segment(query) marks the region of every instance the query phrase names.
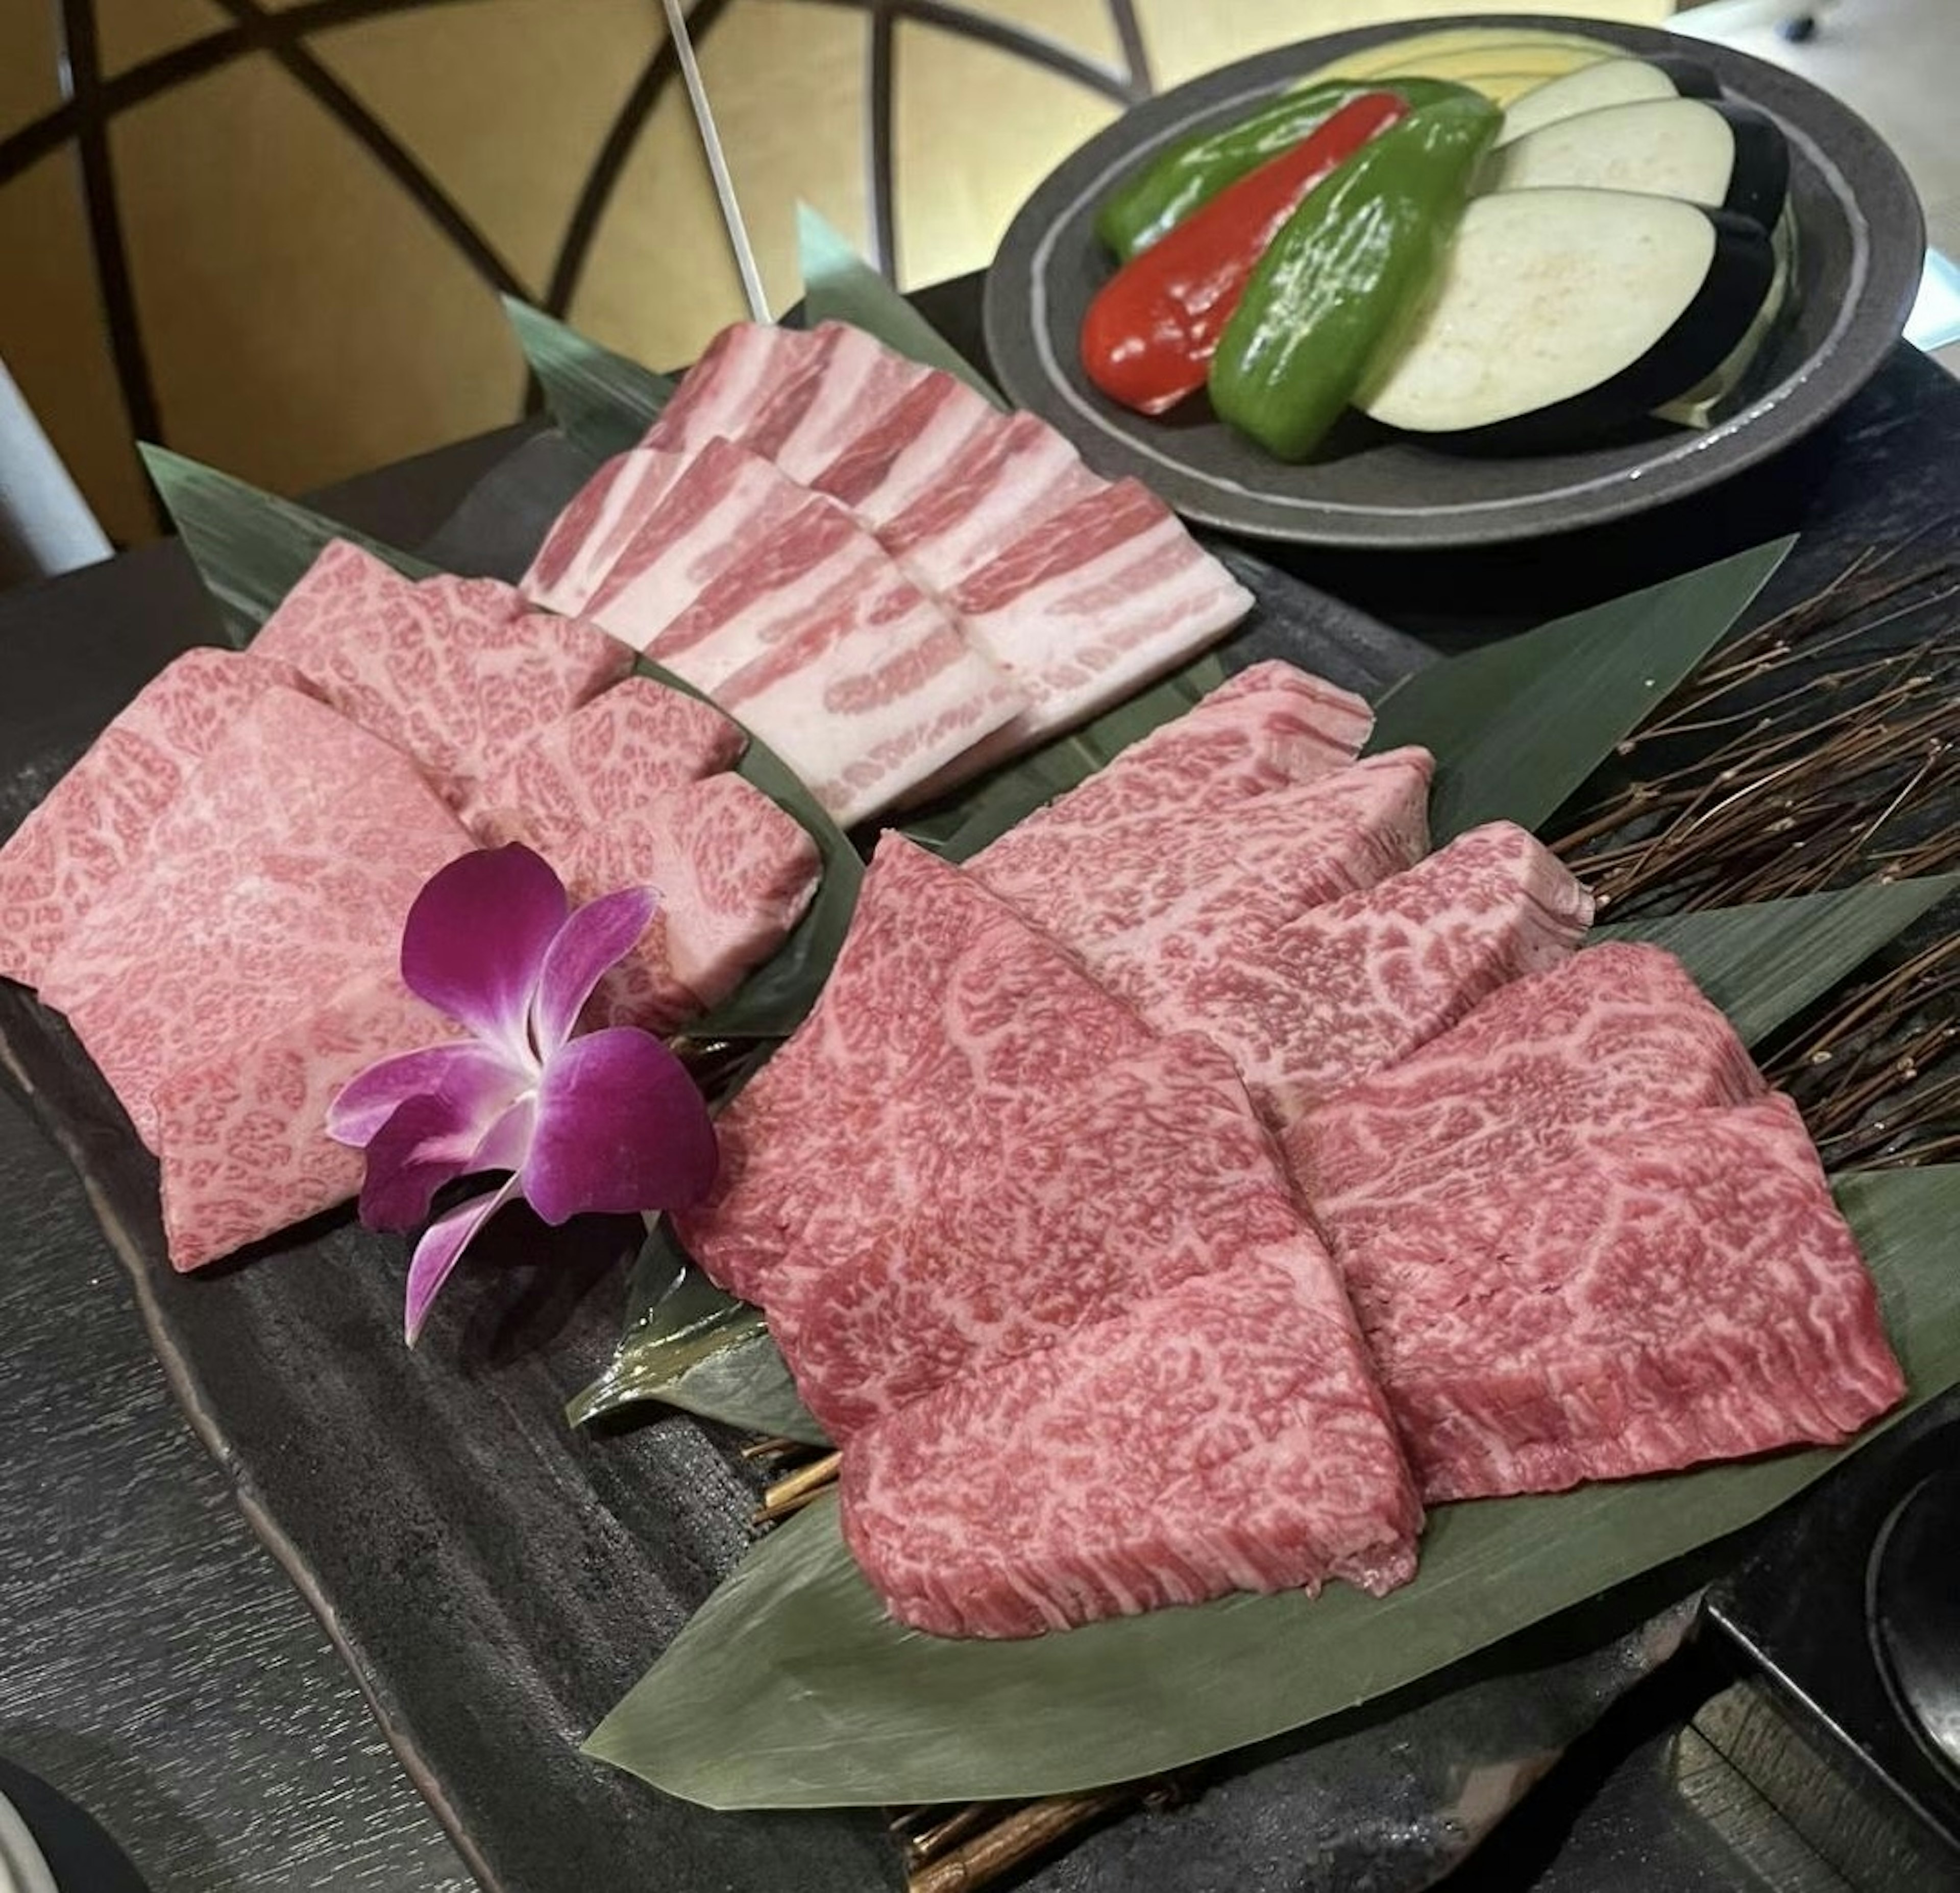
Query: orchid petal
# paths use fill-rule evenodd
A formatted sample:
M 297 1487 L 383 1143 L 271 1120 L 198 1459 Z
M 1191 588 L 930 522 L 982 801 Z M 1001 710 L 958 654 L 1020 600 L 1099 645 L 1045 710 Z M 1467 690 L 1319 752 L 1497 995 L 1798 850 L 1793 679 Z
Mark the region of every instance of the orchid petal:
M 546 952 L 538 981 L 533 1012 L 536 1044 L 547 1060 L 570 1037 L 577 1017 L 601 978 L 635 945 L 653 917 L 659 898 L 654 889 L 627 888 L 589 902 L 570 915 Z
M 370 1229 L 406 1231 L 425 1220 L 437 1191 L 474 1167 L 472 1159 L 484 1128 L 461 1115 L 449 1101 L 434 1095 L 422 1095 L 406 1099 L 368 1144 L 366 1169 L 359 1201 L 360 1219 Z
M 702 1199 L 712 1184 L 719 1160 L 715 1135 L 701 1095 L 679 1060 L 662 1042 L 638 1028 L 620 1026 L 576 1037 L 551 1054 L 541 1088 L 531 1149 L 521 1175 L 525 1194 L 541 1218 L 554 1225 L 587 1211 L 628 1212 L 686 1206 Z
M 518 1069 L 498 1049 L 473 1041 L 439 1044 L 383 1059 L 360 1072 L 343 1088 L 327 1110 L 328 1135 L 340 1143 L 358 1148 L 367 1146 L 402 1104 L 412 1098 L 428 1095 L 475 1104 L 482 1124 L 487 1126 L 508 1107 L 513 1095 L 536 1082 L 536 1073 Z
M 434 1298 L 456 1266 L 466 1246 L 491 1217 L 517 1194 L 517 1180 L 514 1174 L 495 1190 L 474 1198 L 432 1223 L 416 1246 L 408 1275 L 405 1327 L 406 1339 L 411 1346 L 415 1343 Z
M 530 1151 L 537 1108 L 537 1098 L 533 1092 L 517 1100 L 492 1124 L 471 1155 L 469 1168 L 473 1171 L 519 1171 L 523 1167 Z
M 413 993 L 479 1035 L 520 1058 L 527 1056 L 530 1000 L 548 950 L 567 916 L 568 900 L 562 882 L 543 859 L 519 843 L 474 852 L 449 863 L 430 879 L 411 907 L 404 929 L 400 964 L 402 979 Z

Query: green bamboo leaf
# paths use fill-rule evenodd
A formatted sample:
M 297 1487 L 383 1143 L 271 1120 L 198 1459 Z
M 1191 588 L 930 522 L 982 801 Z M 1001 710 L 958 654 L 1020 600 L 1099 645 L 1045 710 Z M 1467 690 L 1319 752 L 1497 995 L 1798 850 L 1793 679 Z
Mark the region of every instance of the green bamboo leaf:
M 1788 537 L 1418 671 L 1391 691 L 1381 703 L 1371 749 L 1420 744 L 1435 753 L 1438 765 L 1430 821 L 1437 844 L 1483 822 L 1506 818 L 1532 830 L 1551 816 L 1722 639 L 1786 557 L 1795 540 Z
M 1960 1166 L 1853 1175 L 1838 1190 L 1879 1286 L 1887 1325 L 1913 1390 L 1908 1403 L 1847 1448 L 1806 1451 L 1552 1495 L 1451 1505 L 1431 1512 L 1418 1578 L 1382 1600 L 1337 1584 L 1320 1596 L 1242 1597 L 1095 1624 L 1061 1635 L 1007 1644 L 934 1639 L 893 1626 L 844 1548 L 834 1502 L 822 1501 L 759 1543 L 588 1742 L 588 1751 L 680 1796 L 722 1809 L 947 1802 L 1060 1793 L 1155 1773 L 1317 1721 L 1439 1670 L 1557 1612 L 1755 1522 L 1960 1376 L 1960 1270 L 1952 1267 L 1950 1230 L 1960 1215 Z
M 759 1310 L 727 1294 L 697 1272 L 663 1219 L 651 1230 L 634 1269 L 627 1321 L 615 1355 L 606 1369 L 566 1409 L 569 1423 L 580 1426 L 635 1403 L 651 1401 L 754 1432 L 826 1445 L 828 1436 L 803 1407 Z
M 1133 743 L 1190 709 L 1227 677 L 1226 667 L 1215 651 L 1209 652 L 1077 728 L 1015 759 L 1010 765 L 981 779 L 907 827 L 909 837 L 955 862 L 966 861 L 1049 800 L 1078 786 Z
M 957 376 L 1000 407 L 1008 405 L 998 390 L 938 333 L 899 292 L 860 256 L 847 239 L 807 203 L 798 205 L 799 256 L 807 320 L 813 324 L 827 320 L 849 323 L 867 333 L 898 354 Z
M 585 337 L 568 324 L 508 294 L 503 304 L 527 362 L 537 378 L 552 416 L 565 435 L 598 461 L 635 447 L 670 399 L 676 384 L 670 379 Z
M 169 450 L 144 442 L 138 450 L 208 592 L 218 604 L 227 634 L 240 649 L 252 639 L 332 539 L 354 542 L 412 580 L 434 575 L 436 568 L 303 505 L 278 497 Z
M 1960 888 L 1960 875 L 1869 883 L 1843 890 L 1732 907 L 1643 919 L 1599 927 L 1592 938 L 1639 940 L 1666 948 L 1681 958 L 1705 994 L 1727 1015 L 1745 1043 L 1754 1044 L 1834 986 L 1877 949 Z

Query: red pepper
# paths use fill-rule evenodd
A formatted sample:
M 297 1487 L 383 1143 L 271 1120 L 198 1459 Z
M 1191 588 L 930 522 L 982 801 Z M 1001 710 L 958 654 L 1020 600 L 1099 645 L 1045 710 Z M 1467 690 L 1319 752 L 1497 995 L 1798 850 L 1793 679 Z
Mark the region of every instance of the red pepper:
M 1112 399 L 1147 415 L 1159 415 L 1205 385 L 1209 362 L 1256 266 L 1282 226 L 1308 194 L 1369 140 L 1408 113 L 1405 102 L 1385 91 L 1354 99 L 1297 145 L 1236 181 L 1119 269 L 1091 302 L 1080 336 L 1083 365 L 1091 381 Z

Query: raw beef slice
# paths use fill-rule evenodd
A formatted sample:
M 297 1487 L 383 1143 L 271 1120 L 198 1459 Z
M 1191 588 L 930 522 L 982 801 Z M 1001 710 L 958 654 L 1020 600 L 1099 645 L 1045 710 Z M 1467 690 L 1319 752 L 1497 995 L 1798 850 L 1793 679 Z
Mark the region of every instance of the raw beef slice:
M 253 652 L 291 663 L 328 703 L 355 722 L 413 757 L 455 806 L 468 808 L 477 801 L 482 780 L 544 729 L 625 675 L 632 664 L 632 651 L 590 625 L 527 609 L 520 594 L 496 581 L 435 578 L 414 585 L 354 544 L 331 542 L 256 637 Z
M 1048 1346 L 1201 1272 L 1227 1269 L 1297 1240 L 1302 1224 L 1271 1143 L 1228 1060 L 1206 1040 L 1165 1038 L 1073 1082 L 1010 1092 L 948 1091 L 943 1117 L 908 1127 L 924 1147 L 821 1270 L 778 1271 L 772 1285 L 769 1324 L 792 1366 L 803 1401 L 838 1439 L 952 1381 Z M 943 1143 L 957 1160 L 934 1165 L 928 1153 Z
M 811 1256 L 806 1225 L 819 1215 L 843 1232 L 864 1214 L 888 1214 L 918 1164 L 959 1160 L 929 1127 L 954 1097 L 1015 1098 L 1051 1085 L 1069 1085 L 1150 1045 L 1151 1034 L 1130 1009 L 1111 998 L 1071 958 L 965 873 L 891 831 L 881 837 L 835 966 L 815 1009 L 719 1119 L 721 1169 L 708 1202 L 675 1218 L 682 1241 L 713 1280 L 748 1299 L 768 1302 L 777 1272 Z
M 1413 1575 L 1421 1514 L 1367 1358 L 1324 1251 L 1304 1232 L 1291 1247 L 1242 1259 L 1222 1278 L 1198 1277 L 1042 1352 L 956 1382 L 859 1433 L 845 1448 L 841 1471 L 844 1531 L 854 1555 L 899 1620 L 937 1635 L 1017 1637 L 1239 1591 L 1314 1590 L 1331 1576 L 1382 1593 Z
M 1344 1088 L 1291 1127 L 1284 1143 L 1294 1182 L 1317 1213 L 1424 1200 L 1563 1160 L 1592 1142 L 1707 1107 L 1747 1102 L 1764 1093 L 1765 1085 L 1727 1019 L 1704 998 L 1678 959 L 1654 946 L 1609 942 L 1585 948 L 1559 966 L 1503 985 L 1453 1028 L 1402 1061 Z
M 65 939 L 104 889 L 148 850 L 152 826 L 197 762 L 259 696 L 272 687 L 304 690 L 308 687 L 291 667 L 260 655 L 199 648 L 177 657 L 126 707 L 0 849 L 0 975 L 37 986 Z
M 325 1131 L 327 1110 L 345 1085 L 373 1062 L 459 1035 L 461 1029 L 407 991 L 391 970 L 361 974 L 335 992 L 300 995 L 290 1017 L 257 1036 L 181 1068 L 154 1093 L 164 1229 L 173 1267 L 187 1271 L 332 1207 L 359 1193 L 365 1155 L 332 1140 Z
M 1475 829 L 1380 884 L 1312 908 L 1277 929 L 1222 916 L 1205 956 L 1189 955 L 1174 936 L 1151 955 L 1125 964 L 1125 985 L 1147 1018 L 1162 1031 L 1204 1031 L 1230 1051 L 1267 1121 L 1281 1131 L 1312 1106 L 1355 1080 L 1406 1057 L 1507 981 L 1556 965 L 1578 947 L 1592 915 L 1592 897 L 1549 852 L 1520 828 L 1500 822 Z
M 667 792 L 730 768 L 740 757 L 745 741 L 740 729 L 711 706 L 648 678 L 630 677 L 539 734 L 486 779 L 471 827 L 486 846 L 519 840 L 549 856 L 572 845 L 587 832 L 634 813 Z
M 434 871 L 470 848 L 469 839 L 407 757 L 313 699 L 278 687 L 264 691 L 205 758 L 153 827 L 144 863 L 120 877 L 91 907 L 47 970 L 43 997 L 63 1011 L 148 1144 L 158 1136 L 157 1091 L 182 1070 L 289 1024 L 328 992 L 394 968 L 408 908 Z
M 821 877 L 820 856 L 802 827 L 743 779 L 724 773 L 605 814 L 555 852 L 547 852 L 579 903 L 628 886 L 652 885 L 661 897 L 652 923 L 625 959 L 603 980 L 587 1015 L 589 1024 L 632 1024 L 657 1032 L 668 1032 L 734 991 L 748 971 L 772 955 L 803 913 Z
M 1838 1443 L 1901 1398 L 1904 1384 L 1884 1337 L 1873 1286 L 1793 1104 L 1775 1094 L 1750 1104 L 1704 1111 L 1592 1145 L 1560 1164 L 1493 1178 L 1435 1200 L 1357 1209 L 1324 1220 L 1425 1496 L 1430 1502 L 1564 1487 L 1769 1451 L 1801 1442 Z

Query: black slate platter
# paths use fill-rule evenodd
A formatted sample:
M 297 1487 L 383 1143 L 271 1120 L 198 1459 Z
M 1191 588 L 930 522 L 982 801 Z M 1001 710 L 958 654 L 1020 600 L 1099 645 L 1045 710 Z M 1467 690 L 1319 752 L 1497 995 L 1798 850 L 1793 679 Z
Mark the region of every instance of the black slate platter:
M 520 1211 L 457 1279 L 415 1353 L 399 1339 L 405 1247 L 333 1214 L 196 1276 L 177 1276 L 164 1264 L 154 1164 L 62 1023 L 19 988 L 0 984 L 0 1063 L 84 1180 L 99 1223 L 125 1264 L 170 1383 L 254 1527 L 329 1629 L 403 1763 L 486 1888 L 507 1893 L 628 1887 L 658 1893 L 852 1893 L 902 1882 L 898 1847 L 867 1814 L 721 1816 L 663 1796 L 578 1754 L 578 1743 L 672 1638 L 746 1544 L 756 1482 L 730 1436 L 676 1415 L 587 1435 L 566 1428 L 562 1408 L 610 1352 L 637 1225 L 595 1220 L 549 1255 Z M 1297 1893 L 1367 1881 L 1382 1890 L 1428 1885 L 1628 1686 L 1671 1651 L 1686 1621 L 1671 1605 L 1693 1579 L 1678 1574 L 1671 1587 L 1645 1590 L 1305 1741 L 1277 1743 L 1210 1770 L 1188 1805 L 1130 1817 L 1024 1882 L 1047 1890 L 1139 1886 L 1188 1893 L 1227 1883 L 1248 1893 Z M 0 834 L 10 830 L 172 649 L 157 636 L 36 640 L 30 624 L 7 652 L 20 687 L 0 709 Z M 1225 551 L 1260 601 L 1230 661 L 1282 654 L 1372 693 L 1425 659 L 1423 647 L 1233 548 Z M 466 570 L 511 572 L 581 473 L 577 460 L 549 435 L 524 443 L 491 473 L 427 550 Z
M 1923 223 L 1911 180 L 1883 141 L 1844 105 L 1794 75 L 1729 49 L 1650 28 L 1590 20 L 1493 14 L 1365 27 L 1262 53 L 1180 86 L 1130 111 L 1063 161 L 1017 215 L 987 278 L 987 349 L 1009 397 L 1060 427 L 1101 472 L 1139 477 L 1188 518 L 1258 537 L 1321 547 L 1414 550 L 1507 543 L 1615 521 L 1700 491 L 1777 453 L 1825 419 L 1872 378 L 1895 344 L 1917 287 L 1923 254 Z M 1430 448 L 1349 416 L 1313 462 L 1289 467 L 1217 421 L 1200 397 L 1153 421 L 1111 403 L 1086 381 L 1075 344 L 1088 304 L 1113 268 L 1092 230 L 1102 198 L 1136 165 L 1185 135 L 1228 125 L 1311 71 L 1374 46 L 1440 28 L 1504 27 L 1579 33 L 1641 56 L 1666 52 L 1712 69 L 1726 96 L 1768 113 L 1791 149 L 1791 198 L 1798 230 L 1796 312 L 1736 411 L 1701 432 L 1658 425 L 1636 439 L 1554 454 L 1469 456 Z

